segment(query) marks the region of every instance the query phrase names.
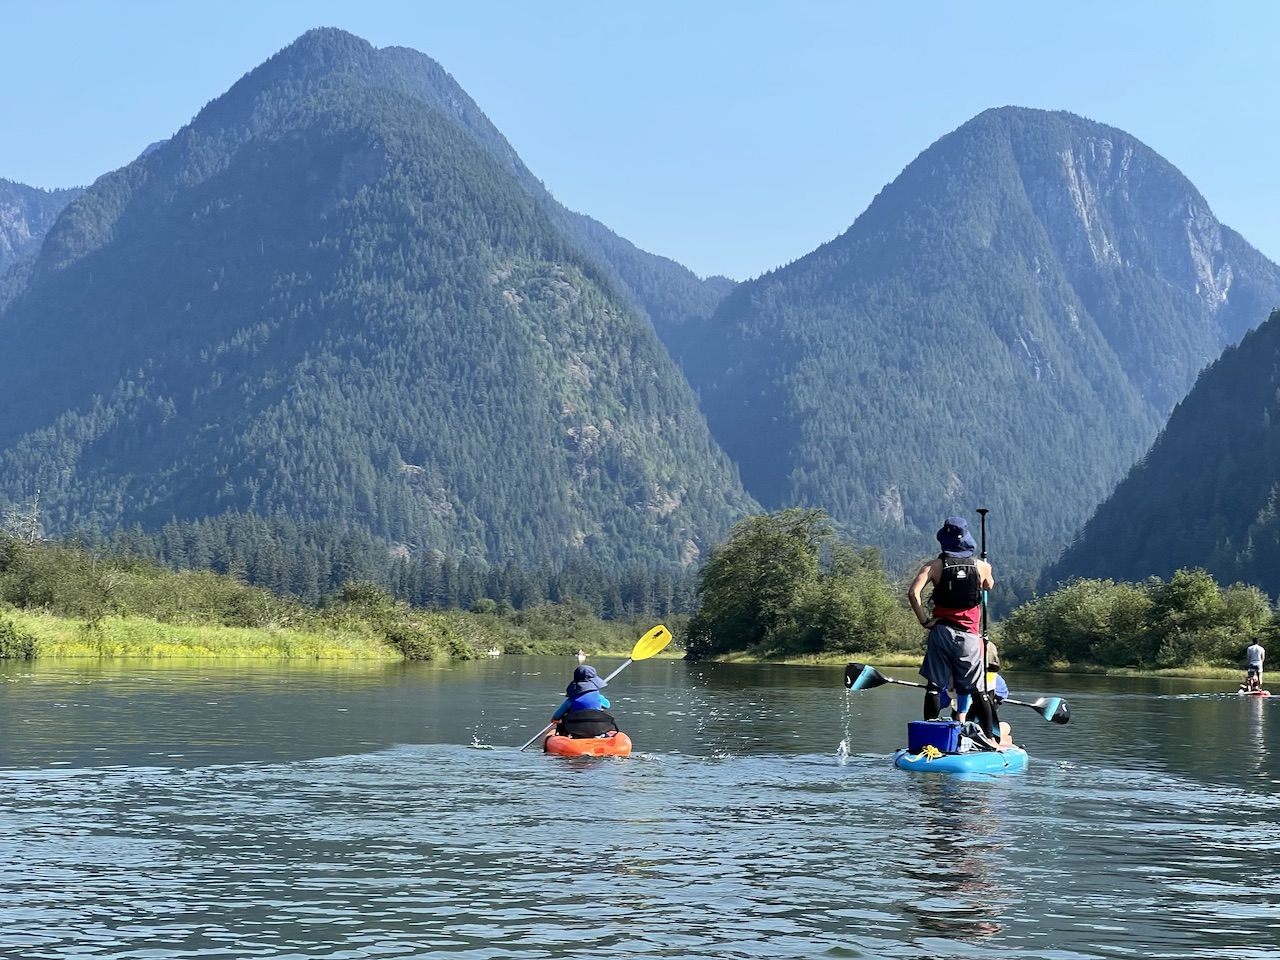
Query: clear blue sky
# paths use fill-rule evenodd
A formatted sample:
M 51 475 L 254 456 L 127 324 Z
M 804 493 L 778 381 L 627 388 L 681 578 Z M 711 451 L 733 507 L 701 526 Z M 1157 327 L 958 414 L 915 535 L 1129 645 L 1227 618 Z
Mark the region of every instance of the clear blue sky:
M 880 3 L 730 0 L 594 0 L 361 0 L 158 2 L 151 0 L 0 0 L 4 66 L 0 89 L 0 177 L 42 187 L 85 184 L 177 130 L 234 81 L 312 26 L 340 26 L 376 44 L 414 47 L 440 62 L 479 104 L 538 177 L 569 207 L 592 215 L 645 249 L 674 258 L 698 272 L 744 279 L 796 259 L 847 228 L 886 183 L 929 144 L 987 107 L 1009 104 L 1067 110 L 1127 130 L 1166 157 L 1197 185 L 1219 217 L 1274 260 L 1280 260 L 1280 77 L 1274 44 L 1280 35 L 1280 2 L 1080 2 Z

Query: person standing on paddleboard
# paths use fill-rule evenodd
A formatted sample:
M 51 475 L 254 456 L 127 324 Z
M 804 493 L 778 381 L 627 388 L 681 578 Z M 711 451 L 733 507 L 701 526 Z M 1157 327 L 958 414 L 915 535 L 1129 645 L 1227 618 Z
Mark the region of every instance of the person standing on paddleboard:
M 909 586 L 907 596 L 920 624 L 929 631 L 924 660 L 919 672 L 926 682 L 924 720 L 934 719 L 942 715 L 941 692 L 953 684 L 958 696 L 971 696 L 970 713 L 985 733 L 998 741 L 1000 735 L 987 691 L 983 643 L 980 633 L 983 592 L 994 586 L 991 564 L 976 557 L 977 546 L 963 517 L 946 518 L 936 536 L 941 548 L 941 555 L 924 563 Z M 921 596 L 926 584 L 932 585 L 932 613 L 926 613 Z

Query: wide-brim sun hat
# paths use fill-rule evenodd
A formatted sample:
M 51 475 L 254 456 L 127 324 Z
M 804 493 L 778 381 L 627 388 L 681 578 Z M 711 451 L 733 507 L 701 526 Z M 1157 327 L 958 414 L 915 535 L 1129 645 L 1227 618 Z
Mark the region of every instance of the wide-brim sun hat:
M 568 686 L 566 690 L 567 695 L 571 698 L 593 691 L 598 691 L 607 686 L 607 680 L 600 677 L 594 667 L 587 665 L 581 665 L 575 669 L 572 682 Z
M 968 529 L 966 520 L 961 517 L 948 517 L 936 535 L 944 555 L 956 558 L 964 558 L 973 556 L 977 550 L 977 545 Z

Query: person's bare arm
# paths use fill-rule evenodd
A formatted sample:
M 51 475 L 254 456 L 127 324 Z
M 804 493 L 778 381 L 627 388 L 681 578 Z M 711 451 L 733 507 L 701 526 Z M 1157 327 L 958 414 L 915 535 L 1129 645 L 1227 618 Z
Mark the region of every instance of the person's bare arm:
M 981 578 L 981 587 L 985 590 L 989 590 L 993 588 L 994 584 L 992 567 L 988 562 L 979 560 L 976 565 L 977 565 Z
M 926 583 L 936 582 L 936 575 L 933 570 L 938 561 L 932 560 L 923 565 L 912 581 L 908 589 L 907 598 L 918 620 L 923 627 L 931 629 L 936 622 L 936 618 L 929 617 L 924 610 L 921 600 L 921 594 Z

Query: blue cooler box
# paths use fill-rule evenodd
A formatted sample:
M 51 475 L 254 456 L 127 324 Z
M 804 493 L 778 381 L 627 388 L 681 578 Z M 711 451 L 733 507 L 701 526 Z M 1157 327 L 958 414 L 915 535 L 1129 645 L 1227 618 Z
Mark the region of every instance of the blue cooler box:
M 908 721 L 908 753 L 920 753 L 927 746 L 932 746 L 944 753 L 958 753 L 961 723 L 953 720 Z

